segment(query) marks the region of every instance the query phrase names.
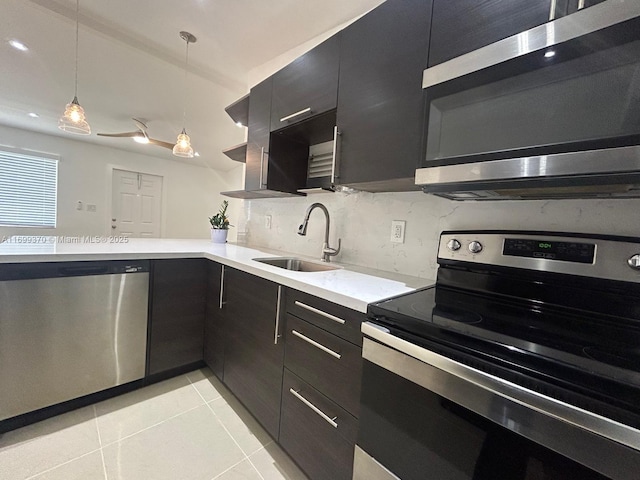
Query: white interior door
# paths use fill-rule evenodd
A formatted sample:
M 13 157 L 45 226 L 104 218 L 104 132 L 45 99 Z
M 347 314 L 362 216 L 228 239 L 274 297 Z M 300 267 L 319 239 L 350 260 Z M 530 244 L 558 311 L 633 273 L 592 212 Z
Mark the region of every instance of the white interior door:
M 112 211 L 111 224 L 112 234 L 118 236 L 156 238 L 160 236 L 161 209 L 162 199 L 162 177 L 153 175 L 114 169 L 112 183 Z

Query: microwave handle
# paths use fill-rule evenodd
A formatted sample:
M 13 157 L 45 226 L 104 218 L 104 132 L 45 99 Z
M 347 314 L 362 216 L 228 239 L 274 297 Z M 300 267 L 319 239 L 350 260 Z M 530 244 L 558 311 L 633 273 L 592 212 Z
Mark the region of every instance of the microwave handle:
M 556 13 L 557 4 L 557 0 L 551 0 L 550 4 L 549 17 L 549 21 L 553 21 L 555 19 Z

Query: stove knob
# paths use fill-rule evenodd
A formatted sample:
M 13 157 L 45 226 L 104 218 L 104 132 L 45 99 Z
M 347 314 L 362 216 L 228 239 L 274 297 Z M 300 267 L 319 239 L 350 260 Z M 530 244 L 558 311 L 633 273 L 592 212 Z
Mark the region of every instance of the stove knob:
M 468 250 L 472 253 L 480 253 L 483 249 L 483 247 L 481 243 L 477 241 L 471 241 L 468 246 Z
M 461 243 L 456 239 L 451 239 L 447 244 L 447 248 L 452 251 L 458 251 L 461 247 Z
M 640 254 L 635 254 L 628 259 L 628 264 L 632 269 L 636 270 L 640 270 Z

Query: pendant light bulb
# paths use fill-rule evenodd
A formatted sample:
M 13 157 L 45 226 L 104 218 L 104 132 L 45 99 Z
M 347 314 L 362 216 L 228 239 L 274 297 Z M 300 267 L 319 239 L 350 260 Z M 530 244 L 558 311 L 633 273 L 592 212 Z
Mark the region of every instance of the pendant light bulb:
M 59 119 L 58 128 L 68 133 L 83 135 L 90 135 L 91 129 L 86 119 L 84 110 L 80 105 L 77 98 L 78 74 L 78 61 L 79 17 L 79 0 L 76 0 L 76 29 L 75 52 L 75 78 L 74 97 L 72 101 L 66 105 L 64 113 Z
M 185 71 L 184 85 L 183 124 L 183 128 L 181 132 L 177 137 L 176 143 L 172 150 L 174 155 L 179 157 L 188 158 L 194 157 L 194 150 L 191 145 L 190 137 L 186 134 L 186 114 L 187 92 L 188 53 L 189 43 L 195 43 L 197 40 L 195 36 L 190 33 L 185 31 L 181 31 L 178 36 L 186 42 Z
M 185 129 L 183 128 L 182 132 L 178 135 L 176 144 L 173 148 L 173 155 L 180 157 L 189 158 L 194 157 L 194 151 L 191 145 L 190 137 L 187 134 Z
M 84 110 L 78 102 L 77 97 L 76 97 L 68 104 L 67 104 L 63 115 L 59 120 L 58 127 L 62 130 L 68 133 L 84 135 L 89 135 L 91 132 L 90 126 L 86 120 Z

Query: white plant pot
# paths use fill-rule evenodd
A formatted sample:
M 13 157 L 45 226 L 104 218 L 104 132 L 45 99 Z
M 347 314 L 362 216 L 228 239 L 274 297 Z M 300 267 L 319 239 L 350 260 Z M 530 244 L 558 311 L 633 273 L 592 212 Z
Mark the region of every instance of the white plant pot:
M 212 228 L 211 231 L 211 241 L 214 243 L 219 243 L 223 244 L 226 243 L 227 239 L 228 230 L 226 229 L 216 229 Z

